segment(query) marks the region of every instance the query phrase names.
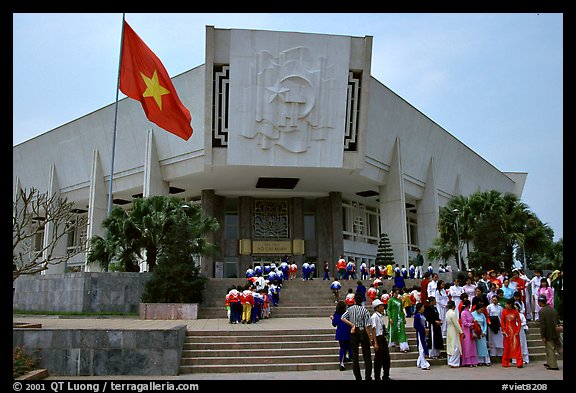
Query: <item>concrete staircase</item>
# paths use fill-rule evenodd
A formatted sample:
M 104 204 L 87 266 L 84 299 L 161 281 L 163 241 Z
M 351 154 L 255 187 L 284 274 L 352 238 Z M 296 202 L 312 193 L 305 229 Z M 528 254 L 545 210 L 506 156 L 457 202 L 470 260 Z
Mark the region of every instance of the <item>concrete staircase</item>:
M 197 373 L 223 373 L 328 370 L 338 370 L 338 344 L 334 337 L 335 329 L 327 328 L 325 329 L 305 330 L 219 331 L 203 331 L 189 332 L 186 334 L 179 374 Z M 415 331 L 412 327 L 412 318 L 407 318 L 407 333 L 410 349 L 409 353 L 400 353 L 397 348 L 390 348 L 392 367 L 415 367 L 418 356 Z M 531 360 L 545 360 L 544 348 L 541 342 L 537 325 L 531 321 L 527 338 Z M 446 359 L 428 360 L 433 365 L 446 365 Z M 492 357 L 492 363 L 500 363 L 500 358 Z M 351 369 L 352 365 L 348 364 L 347 369 Z
M 284 281 L 281 289 L 279 306 L 272 309 L 272 317 L 325 317 L 333 314 L 335 308 L 333 296 L 330 287 L 331 281 L 318 279 L 303 281 L 299 278 L 294 280 Z M 228 287 L 246 284 L 246 279 L 228 279 L 210 279 L 204 291 L 203 301 L 200 305 L 197 318 L 202 319 L 225 318 L 226 314 L 224 300 Z M 357 285 L 357 280 L 341 280 L 342 287 L 339 298 L 343 301 L 350 287 L 354 292 Z M 405 284 L 410 287 L 420 284 L 420 280 L 413 280 L 407 279 Z M 389 292 L 393 284 L 393 280 L 385 280 L 384 286 Z M 368 288 L 372 282 L 371 280 L 362 280 L 363 284 Z
M 326 317 L 327 329 L 279 330 L 219 331 L 187 331 L 179 374 L 200 373 L 272 372 L 277 371 L 338 370 L 338 354 L 339 346 L 334 337 L 335 329 L 330 326 L 328 316 L 334 312 L 335 307 L 333 298 L 329 288 L 330 282 L 316 279 L 304 282 L 300 279 L 285 283 L 281 293 L 279 307 L 273 309 L 271 318 L 287 318 Z M 223 299 L 228 287 L 244 283 L 242 279 L 212 279 L 207 289 L 215 296 L 205 296 L 205 301 L 199 309 L 199 318 L 216 318 L 225 319 L 226 314 Z M 407 318 L 406 329 L 410 351 L 406 353 L 398 352 L 398 348 L 390 348 L 392 367 L 415 367 L 418 356 L 415 331 L 412 326 L 412 318 Z M 527 337 L 531 360 L 545 360 L 545 350 L 540 338 L 537 322 L 529 322 L 529 329 Z M 348 288 L 356 289 L 356 281 L 343 281 L 341 299 L 345 296 Z M 446 365 L 446 359 L 429 360 L 432 365 Z M 492 363 L 500 363 L 500 358 L 492 357 Z M 391 279 L 384 285 L 391 288 Z M 351 369 L 352 365 L 348 363 L 347 370 Z M 366 281 L 365 285 L 369 285 L 370 281 Z M 410 286 L 415 284 L 406 282 Z
M 271 372 L 281 371 L 328 370 L 338 369 L 338 342 L 334 339 L 335 329 L 328 328 L 317 330 L 291 330 L 273 331 L 269 330 L 233 332 L 229 331 L 207 332 L 188 332 L 185 341 L 180 370 L 180 374 L 193 373 Z M 415 366 L 417 357 L 415 335 L 412 331 L 409 336 L 410 353 L 401 353 L 391 347 L 391 356 L 393 363 L 392 367 L 402 367 Z M 431 360 L 437 364 L 443 360 Z M 351 369 L 351 365 L 346 368 Z

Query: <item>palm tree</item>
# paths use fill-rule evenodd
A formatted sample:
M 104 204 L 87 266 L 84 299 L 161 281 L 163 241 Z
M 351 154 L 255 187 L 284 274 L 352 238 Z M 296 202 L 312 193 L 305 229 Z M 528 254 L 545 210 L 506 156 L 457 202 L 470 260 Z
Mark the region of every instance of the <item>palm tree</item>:
M 89 264 L 96 263 L 100 265 L 107 272 L 110 264 L 115 258 L 122 266 L 124 271 L 139 271 L 137 258 L 141 256 L 141 251 L 133 237 L 126 230 L 126 222 L 128 222 L 129 216 L 121 207 L 115 207 L 107 218 L 103 222 L 103 226 L 106 230 L 106 237 L 94 236 L 89 240 L 89 250 L 87 256 L 87 261 Z
M 529 245 L 549 245 L 545 240 L 546 228 L 519 198 L 511 193 L 503 194 L 495 190 L 490 190 L 483 192 L 477 192 L 467 197 L 457 196 L 448 201 L 447 206 L 441 209 L 439 219 L 439 238 L 434 241 L 434 246 L 429 251 L 429 258 L 446 260 L 450 250 L 456 254 L 457 244 L 455 226 L 458 222 L 458 231 L 461 243 L 468 249 L 468 267 L 488 269 L 493 268 L 502 268 L 511 269 L 514 259 L 514 251 L 524 246 L 527 241 Z
M 128 272 L 137 267 L 136 259 L 145 259 L 148 265 L 148 271 L 154 271 L 159 256 L 163 253 L 164 247 L 177 238 L 174 231 L 186 231 L 188 241 L 192 243 L 191 247 L 199 255 L 214 251 L 214 246 L 207 242 L 205 236 L 207 232 L 215 230 L 219 224 L 214 218 L 202 217 L 202 210 L 198 205 L 189 206 L 183 203 L 179 198 L 166 196 L 153 196 L 146 198 L 134 198 L 131 212 L 126 212 L 120 207 L 115 207 L 108 218 L 103 221 L 103 225 L 107 232 L 106 239 L 94 237 L 90 240 L 95 247 L 89 251 L 88 258 L 89 263 L 99 262 L 103 267 L 107 267 L 111 260 L 110 255 L 121 263 Z

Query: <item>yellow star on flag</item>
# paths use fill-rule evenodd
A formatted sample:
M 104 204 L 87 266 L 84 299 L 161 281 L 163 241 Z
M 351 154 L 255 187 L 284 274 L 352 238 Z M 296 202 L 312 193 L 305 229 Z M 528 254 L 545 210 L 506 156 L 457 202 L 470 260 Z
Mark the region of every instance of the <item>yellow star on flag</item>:
M 169 90 L 164 87 L 160 85 L 157 74 L 157 70 L 155 68 L 152 78 L 149 78 L 141 72 L 141 76 L 145 83 L 147 87 L 143 94 L 143 97 L 153 97 L 161 111 L 162 109 L 162 95 L 171 94 L 170 90 Z

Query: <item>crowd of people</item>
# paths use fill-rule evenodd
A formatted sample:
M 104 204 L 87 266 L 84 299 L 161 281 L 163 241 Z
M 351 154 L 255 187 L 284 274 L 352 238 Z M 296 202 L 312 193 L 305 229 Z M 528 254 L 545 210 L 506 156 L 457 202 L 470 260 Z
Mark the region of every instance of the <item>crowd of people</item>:
M 406 335 L 406 318 L 413 318 L 412 328 L 416 331 L 418 353 L 417 366 L 424 370 L 430 370 L 430 359 L 445 358 L 451 368 L 490 366 L 494 357 L 500 358 L 502 367 L 514 366 L 521 368 L 530 361 L 527 342 L 528 320 L 539 321 L 541 337 L 546 347 L 546 369 L 558 370 L 557 353 L 562 350 L 563 272 L 556 269 L 545 277 L 540 269 L 536 271 L 531 279 L 520 269 L 509 271 L 470 271 L 458 275 L 449 283 L 439 279 L 438 273 L 425 272 L 419 286 L 405 287 L 403 270 L 384 276 L 370 275 L 373 279 L 368 288 L 358 279 L 356 291 L 349 289 L 344 300 L 340 299 L 341 284 L 339 278 L 348 276 L 336 275 L 330 286 L 337 308 L 331 317 L 333 325 L 337 327 L 336 337 L 340 346 L 339 359 L 341 371 L 346 369 L 346 359 L 352 359 L 355 379 L 361 379 L 359 364 L 360 352 L 365 363 L 365 379 L 372 379 L 372 362 L 370 358 L 370 345 L 374 345 L 374 379 L 389 378 L 389 348 L 397 347 L 399 351 L 405 352 L 409 350 Z M 394 279 L 391 291 L 387 292 L 382 283 L 383 278 Z M 370 315 L 369 308 L 375 311 Z
M 494 357 L 500 358 L 502 367 L 514 366 L 521 368 L 530 361 L 526 335 L 529 320 L 539 321 L 541 336 L 546 348 L 546 368 L 558 371 L 556 353 L 561 350 L 563 309 L 563 273 L 557 269 L 546 276 L 538 269 L 530 279 L 520 268 L 510 272 L 493 270 L 458 272 L 449 283 L 439 279 L 439 273 L 450 271 L 443 267 L 435 273 L 430 264 L 419 284 L 407 288 L 405 279 L 418 278 L 421 265 L 418 261 L 407 269 L 403 266 L 360 264 L 358 278 L 354 260 L 345 261 L 341 256 L 336 264 L 336 273 L 330 285 L 336 309 L 330 317 L 336 330 L 336 339 L 339 343 L 339 368 L 346 371 L 346 363 L 352 362 L 354 377 L 361 379 L 359 360 L 361 355 L 364 361 L 365 379 L 371 379 L 374 370 L 374 379 L 389 379 L 390 350 L 394 348 L 401 352 L 409 352 L 406 328 L 416 331 L 418 358 L 415 365 L 424 370 L 430 370 L 430 359 L 445 358 L 451 368 L 490 366 Z M 229 288 L 225 298 L 227 314 L 230 323 L 256 323 L 260 320 L 270 318 L 273 308 L 278 306 L 283 281 L 297 279 L 299 269 L 294 262 L 283 260 L 278 264 L 257 265 L 246 270 L 246 285 Z M 305 281 L 314 279 L 316 273 L 314 263 L 304 262 L 300 278 Z M 345 296 L 340 298 L 341 280 L 357 280 L 355 289 L 349 288 Z M 325 260 L 323 280 L 330 280 L 330 266 Z M 385 289 L 384 280 L 393 280 L 390 292 Z M 406 318 L 413 318 L 412 326 L 407 325 Z M 374 346 L 374 362 L 371 357 L 371 346 Z M 364 283 L 369 280 L 368 288 Z

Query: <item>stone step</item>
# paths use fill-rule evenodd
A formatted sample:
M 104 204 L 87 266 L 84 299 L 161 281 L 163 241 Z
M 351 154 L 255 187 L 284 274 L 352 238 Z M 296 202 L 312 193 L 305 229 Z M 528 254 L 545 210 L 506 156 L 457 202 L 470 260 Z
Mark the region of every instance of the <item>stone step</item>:
M 215 350 L 203 348 L 196 350 L 184 350 L 182 354 L 183 363 L 195 358 L 221 357 L 236 358 L 249 358 L 253 357 L 257 358 L 274 357 L 280 354 L 283 356 L 298 356 L 305 357 L 309 355 L 331 355 L 333 361 L 334 357 L 338 358 L 339 345 L 332 345 L 330 346 L 323 346 L 315 348 L 304 348 L 300 347 L 292 348 L 272 349 L 268 348 L 256 349 L 223 349 Z M 408 357 L 413 357 L 417 358 L 418 355 L 415 348 L 406 353 L 397 352 L 395 349 L 391 349 L 390 355 L 392 359 L 402 359 Z
M 240 363 L 224 365 L 181 365 L 179 372 L 181 374 L 204 373 L 223 373 L 270 372 L 293 371 L 335 370 L 339 369 L 339 364 L 336 358 L 336 361 L 317 363 L 299 363 L 301 362 L 279 364 L 257 363 L 248 364 L 244 363 Z M 406 360 L 393 361 L 391 367 L 414 367 L 417 361 L 411 358 Z M 447 361 L 444 359 L 437 359 L 439 360 L 429 359 L 430 365 L 443 365 Z M 348 363 L 345 368 L 352 370 L 352 364 Z M 361 369 L 363 369 L 363 361 L 360 362 Z
M 225 336 L 223 337 L 232 336 L 277 336 L 278 334 L 285 335 L 299 335 L 322 334 L 334 334 L 335 328 L 330 327 L 325 329 L 308 329 L 298 330 L 290 329 L 268 330 L 254 330 L 232 331 L 228 331 L 224 330 L 220 331 L 186 331 L 186 337 L 209 336 Z M 261 322 L 265 324 L 265 321 Z
M 304 356 L 302 354 L 296 355 L 284 355 L 282 352 L 282 355 L 257 357 L 258 356 L 247 356 L 242 358 L 241 361 L 253 362 L 255 358 L 260 363 L 272 364 L 276 365 L 281 364 L 289 364 L 298 363 L 302 364 L 315 363 L 324 363 L 331 362 L 338 359 L 338 354 L 308 354 Z M 237 358 L 225 356 L 226 357 L 201 357 L 187 358 L 183 359 L 182 364 L 183 366 L 190 365 L 233 365 L 239 363 L 239 359 Z M 412 360 L 415 365 L 419 353 L 415 352 L 414 353 L 400 354 L 405 356 L 401 358 L 390 359 L 393 361 L 399 361 Z

